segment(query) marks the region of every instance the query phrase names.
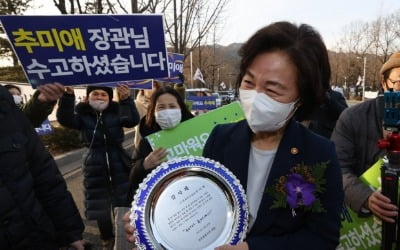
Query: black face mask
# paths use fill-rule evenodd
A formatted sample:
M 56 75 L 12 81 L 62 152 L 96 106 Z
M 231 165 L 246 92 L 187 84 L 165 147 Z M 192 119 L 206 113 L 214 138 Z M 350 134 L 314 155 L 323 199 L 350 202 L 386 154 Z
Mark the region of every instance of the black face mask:
M 389 88 L 387 83 L 388 79 L 386 79 L 385 82 L 386 91 L 393 92 L 393 88 Z

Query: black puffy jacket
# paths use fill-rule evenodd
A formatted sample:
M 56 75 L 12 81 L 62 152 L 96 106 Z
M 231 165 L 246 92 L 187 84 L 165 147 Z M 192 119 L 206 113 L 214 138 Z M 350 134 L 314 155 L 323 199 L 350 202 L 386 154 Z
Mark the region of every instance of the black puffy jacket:
M 109 218 L 111 211 L 111 206 L 121 206 L 124 204 L 129 186 L 129 182 L 128 178 L 131 167 L 126 160 L 129 156 L 122 147 L 122 143 L 124 139 L 124 134 L 123 127 L 134 127 L 139 121 L 139 116 L 131 98 L 120 102 L 121 103 L 110 102 L 109 106 L 101 113 L 96 112 L 88 103 L 79 103 L 76 107 L 74 112 L 74 95 L 64 94 L 59 103 L 59 107 L 57 113 L 57 118 L 60 124 L 67 127 L 80 130 L 83 142 L 89 149 L 87 153 L 83 156 L 83 165 L 85 196 L 86 217 L 91 220 L 95 220 Z
M 0 249 L 55 249 L 81 239 L 84 228 L 79 212 L 70 194 L 53 158 L 45 149 L 30 122 L 16 106 L 11 96 L 7 90 L 0 86 Z

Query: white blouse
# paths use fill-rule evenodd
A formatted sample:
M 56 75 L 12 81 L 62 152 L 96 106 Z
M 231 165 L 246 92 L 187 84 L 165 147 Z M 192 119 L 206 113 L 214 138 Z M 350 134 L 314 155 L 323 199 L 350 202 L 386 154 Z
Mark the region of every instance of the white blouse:
M 258 149 L 251 145 L 250 152 L 248 172 L 247 187 L 247 198 L 249 209 L 249 226 L 248 231 L 250 231 L 256 219 L 260 203 L 263 195 L 265 191 L 265 187 L 275 155 L 276 155 L 276 150 L 262 150 Z

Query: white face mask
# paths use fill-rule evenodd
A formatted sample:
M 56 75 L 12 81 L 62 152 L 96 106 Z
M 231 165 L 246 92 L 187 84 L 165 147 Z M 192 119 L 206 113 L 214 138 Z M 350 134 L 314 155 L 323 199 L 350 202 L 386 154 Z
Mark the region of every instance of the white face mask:
M 17 95 L 13 95 L 13 98 L 16 105 L 17 105 L 21 104 L 23 100 L 22 96 Z
M 98 100 L 89 100 L 89 105 L 95 110 L 99 112 L 101 112 L 107 108 L 109 103 L 108 101 Z
M 155 117 L 156 121 L 161 128 L 164 129 L 168 129 L 176 127 L 180 122 L 181 120 L 182 115 L 181 114 L 181 109 L 166 109 L 156 112 L 155 113 Z
M 297 101 L 289 103 L 283 103 L 276 101 L 267 95 L 263 93 L 259 93 L 255 90 L 245 90 L 239 89 L 240 99 L 241 104 L 246 118 L 250 127 L 254 133 L 259 132 L 271 132 L 276 131 L 283 127 L 295 112 L 294 112 L 297 108 L 295 105 Z

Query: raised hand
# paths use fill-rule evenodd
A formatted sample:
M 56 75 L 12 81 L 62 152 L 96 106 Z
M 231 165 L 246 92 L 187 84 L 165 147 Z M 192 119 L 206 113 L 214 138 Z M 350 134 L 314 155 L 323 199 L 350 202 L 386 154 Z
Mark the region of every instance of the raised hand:
M 74 89 L 71 87 L 65 87 L 65 93 L 70 94 L 74 94 Z
M 130 93 L 130 89 L 129 89 L 128 85 L 124 84 L 118 84 L 117 89 L 118 94 L 120 101 L 125 100 L 129 97 Z
M 41 85 L 37 87 L 40 93 L 38 97 L 38 100 L 41 102 L 52 102 L 57 100 L 62 96 L 65 91 L 65 87 L 62 84 L 58 83 L 50 83 L 42 85 Z

